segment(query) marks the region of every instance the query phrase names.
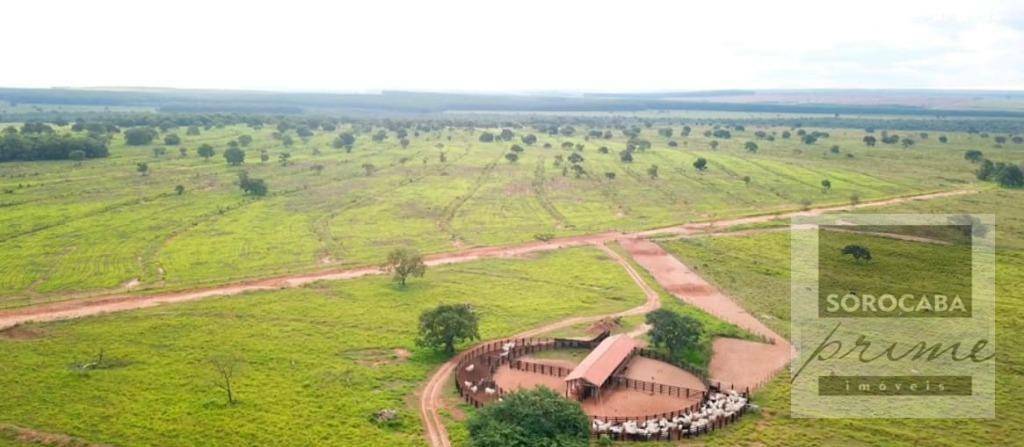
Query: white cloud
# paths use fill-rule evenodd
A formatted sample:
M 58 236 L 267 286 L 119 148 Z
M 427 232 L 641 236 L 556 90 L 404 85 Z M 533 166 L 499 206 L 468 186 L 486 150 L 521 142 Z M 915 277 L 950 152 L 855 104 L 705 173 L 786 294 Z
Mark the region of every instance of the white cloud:
M 501 4 L 477 1 L 402 1 L 318 2 L 307 0 L 280 2 L 195 1 L 153 2 L 99 0 L 14 2 L 5 6 L 5 19 L 0 31 L 6 62 L 0 70 L 0 86 L 140 86 L 355 91 L 386 89 L 485 91 L 596 90 L 664 90 L 669 89 L 847 87 L 908 88 L 912 87 L 1024 89 L 1024 6 L 1020 2 L 896 1 L 823 2 L 806 0 L 765 2 L 543 1 L 530 0 Z

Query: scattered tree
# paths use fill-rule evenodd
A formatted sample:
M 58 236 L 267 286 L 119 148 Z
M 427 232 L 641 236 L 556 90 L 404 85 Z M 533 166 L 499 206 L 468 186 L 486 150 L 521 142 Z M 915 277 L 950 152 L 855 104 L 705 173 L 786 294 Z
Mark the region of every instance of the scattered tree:
M 706 170 L 707 168 L 707 161 L 704 157 L 699 157 L 693 162 L 693 166 L 697 171 L 702 172 Z
M 236 166 L 240 165 L 244 163 L 246 152 L 237 147 L 231 147 L 224 151 L 223 156 L 229 165 Z
M 268 190 L 267 186 L 264 181 L 265 180 L 250 177 L 246 171 L 241 171 L 239 174 L 239 187 L 243 190 L 245 194 L 259 197 L 267 195 Z
M 666 347 L 671 358 L 678 358 L 686 348 L 696 346 L 701 335 L 702 331 L 701 323 L 692 317 L 680 314 L 664 309 L 659 309 L 646 315 L 646 323 L 651 325 L 650 336 L 652 344 L 657 347 Z
M 647 169 L 647 173 L 651 179 L 657 179 L 658 177 L 658 166 L 653 164 Z
M 632 151 L 627 149 L 627 150 L 620 151 L 619 156 L 620 156 L 620 160 L 625 163 L 632 163 L 633 161 Z
M 138 162 L 140 163 L 136 163 L 136 170 L 143 176 L 147 176 L 149 171 L 148 163 L 144 162 Z
M 185 191 L 185 187 L 182 185 L 179 184 L 175 186 L 175 191 L 177 195 L 183 195 Z
M 134 146 L 150 144 L 157 135 L 157 131 L 150 127 L 134 127 L 124 131 L 125 144 Z
M 235 377 L 241 365 L 241 361 L 237 357 L 231 356 L 216 356 L 210 358 L 208 361 L 216 373 L 216 378 L 215 385 L 226 393 L 227 402 L 230 406 L 236 403 L 234 388 Z
M 757 152 L 759 148 L 757 144 L 755 142 L 751 141 L 747 141 L 744 146 L 747 151 L 751 153 L 755 153 Z
M 413 250 L 404 248 L 400 248 L 390 251 L 386 263 L 381 267 L 384 271 L 393 273 L 393 280 L 403 287 L 406 285 L 406 281 L 408 277 L 421 277 L 425 274 L 426 266 L 421 255 L 417 252 Z
M 977 163 L 981 162 L 984 158 L 982 152 L 978 150 L 967 150 L 964 155 L 964 159 L 969 161 L 973 163 Z
M 822 188 L 825 193 L 829 192 L 832 186 L 831 182 L 827 179 L 823 179 L 820 184 L 821 184 Z
M 562 447 L 585 447 L 589 445 L 590 429 L 590 420 L 578 403 L 567 400 L 548 388 L 540 387 L 533 390 L 520 391 L 504 397 L 502 401 L 482 408 L 471 417 L 468 424 L 472 445 L 476 447 L 535 446 Z
M 215 155 L 215 149 L 210 145 L 205 143 L 200 145 L 197 149 L 197 154 L 205 160 L 210 160 L 208 159 Z
M 473 308 L 468 304 L 461 304 L 449 305 L 443 304 L 421 314 L 419 321 L 419 337 L 416 342 L 419 346 L 431 348 L 442 348 L 446 354 L 451 355 L 455 353 L 455 344 L 460 342 L 479 339 L 478 326 L 479 317 Z
M 181 140 L 177 134 L 171 133 L 164 136 L 164 141 L 165 145 L 174 146 L 180 144 Z

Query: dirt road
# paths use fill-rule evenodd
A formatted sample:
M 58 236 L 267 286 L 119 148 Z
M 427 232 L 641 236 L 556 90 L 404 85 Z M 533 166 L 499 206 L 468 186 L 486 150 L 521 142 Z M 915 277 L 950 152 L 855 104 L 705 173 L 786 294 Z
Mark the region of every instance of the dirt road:
M 339 280 L 383 273 L 373 266 L 353 269 L 336 269 L 255 280 L 208 288 L 179 292 L 160 293 L 152 295 L 135 295 L 117 294 L 85 300 L 68 300 L 29 307 L 0 311 L 0 330 L 25 322 L 35 321 L 39 322 L 71 319 L 100 314 L 153 307 L 165 304 L 192 301 L 209 297 L 232 295 L 255 291 L 268 290 L 300 286 L 322 280 Z M 801 211 L 720 220 L 702 223 L 693 223 L 633 233 L 608 232 L 504 246 L 474 248 L 457 252 L 427 256 L 427 265 L 440 265 L 471 261 L 484 258 L 521 256 L 532 253 L 586 245 L 598 245 L 617 239 L 677 234 L 695 234 L 721 231 L 733 226 L 767 222 L 778 219 L 784 219 L 799 215 L 811 215 L 854 208 L 891 205 L 916 200 L 925 200 L 974 193 L 974 190 L 957 190 L 888 199 L 874 202 L 866 202 L 853 206 L 834 206 Z
M 719 338 L 713 342 L 712 357 L 709 366 L 709 375 L 713 382 L 719 382 L 726 388 L 744 389 L 757 387 L 788 364 L 794 353 L 790 343 L 740 306 L 737 302 L 695 273 L 687 266 L 656 244 L 645 239 L 620 239 L 620 245 L 627 250 L 634 259 L 649 272 L 662 287 L 681 300 L 723 320 L 744 329 L 753 334 L 764 338 L 765 343 Z

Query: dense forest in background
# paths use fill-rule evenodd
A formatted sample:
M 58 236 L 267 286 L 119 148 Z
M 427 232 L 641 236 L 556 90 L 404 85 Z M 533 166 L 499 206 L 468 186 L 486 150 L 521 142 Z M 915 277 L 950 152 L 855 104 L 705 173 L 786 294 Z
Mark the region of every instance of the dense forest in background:
M 698 92 L 627 94 L 588 94 L 573 96 L 448 94 L 440 93 L 388 92 L 377 94 L 288 93 L 151 89 L 147 90 L 0 89 L 0 123 L 18 123 L 6 126 L 0 138 L 0 161 L 98 158 L 108 156 L 107 144 L 114 135 L 122 134 L 128 145 L 143 145 L 162 137 L 166 145 L 174 145 L 178 134 L 165 135 L 173 129 L 187 128 L 190 135 L 200 130 L 241 124 L 255 129 L 274 125 L 281 134 L 290 129 L 302 137 L 318 130 L 332 132 L 344 125 L 354 134 L 370 134 L 383 129 L 394 132 L 423 132 L 449 128 L 531 128 L 550 135 L 597 132 L 589 138 L 607 138 L 608 130 L 633 138 L 643 128 L 704 126 L 723 129 L 712 137 L 719 138 L 731 129 L 785 127 L 800 138 L 807 138 L 802 128 L 847 128 L 881 133 L 881 144 L 913 144 L 912 138 L 927 138 L 927 132 L 965 132 L 993 138 L 998 146 L 1007 141 L 1018 142 L 1024 132 L 1024 94 L 1016 92 L 894 91 L 854 91 L 848 99 L 878 104 L 783 103 L 749 102 L 759 92 L 734 90 Z M 793 92 L 766 92 L 764 97 L 807 100 L 817 93 L 822 101 L 838 99 L 839 91 L 801 91 Z M 943 109 L 912 104 L 1000 104 L 1008 109 Z M 901 138 L 885 132 L 912 132 Z M 885 101 L 905 101 L 892 105 Z
M 1024 110 L 947 107 L 929 107 L 908 103 L 901 97 L 875 99 L 865 104 L 830 102 L 834 96 L 822 94 L 822 102 L 810 102 L 801 96 L 798 102 L 765 101 L 728 101 L 729 95 L 756 98 L 755 91 L 722 91 L 632 94 L 528 95 L 467 94 L 385 91 L 378 94 L 295 93 L 240 91 L 148 89 L 127 90 L 69 89 L 20 89 L 0 88 L 0 100 L 12 105 L 27 104 L 114 107 L 145 107 L 164 112 L 218 112 L 292 114 L 317 112 L 378 113 L 436 113 L 458 111 L 594 112 L 681 111 L 825 114 L 852 115 L 920 115 L 943 118 L 956 117 L 1024 118 Z M 1024 95 L 1017 92 L 961 92 L 957 98 L 963 102 L 996 98 L 1000 100 L 1024 102 Z M 958 92 L 921 91 L 921 97 L 950 96 Z M 961 103 L 950 100 L 939 104 L 955 105 Z

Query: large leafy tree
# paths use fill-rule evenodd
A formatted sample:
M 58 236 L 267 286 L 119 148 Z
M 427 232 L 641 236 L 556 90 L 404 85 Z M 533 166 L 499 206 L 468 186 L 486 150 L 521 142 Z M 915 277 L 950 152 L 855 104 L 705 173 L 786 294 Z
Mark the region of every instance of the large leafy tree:
M 671 357 L 676 358 L 687 348 L 697 344 L 703 330 L 700 322 L 692 317 L 683 315 L 664 309 L 659 309 L 646 315 L 646 323 L 652 326 L 650 336 L 652 344 L 657 347 L 665 347 Z
M 150 127 L 134 127 L 124 131 L 124 137 L 127 145 L 143 145 L 151 143 L 157 135 L 157 131 Z
M 588 417 L 582 410 L 579 404 L 563 398 L 550 389 L 539 387 L 537 389 L 518 392 L 505 397 L 503 401 L 483 408 L 475 413 L 469 421 L 468 426 L 473 446 L 478 447 L 532 447 L 536 446 L 555 447 L 586 447 L 589 443 L 590 430 Z
M 200 145 L 197 149 L 197 154 L 205 160 L 207 160 L 215 155 L 215 149 L 210 145 L 205 143 Z
M 231 147 L 224 151 L 223 155 L 229 165 L 237 166 L 244 163 L 246 152 L 237 147 Z
M 454 354 L 456 342 L 479 339 L 478 326 L 478 316 L 472 307 L 467 304 L 457 304 L 455 305 L 440 305 L 433 309 L 423 312 L 420 317 L 419 329 L 420 337 L 416 343 L 421 346 L 435 348 L 440 347 L 449 355 Z

